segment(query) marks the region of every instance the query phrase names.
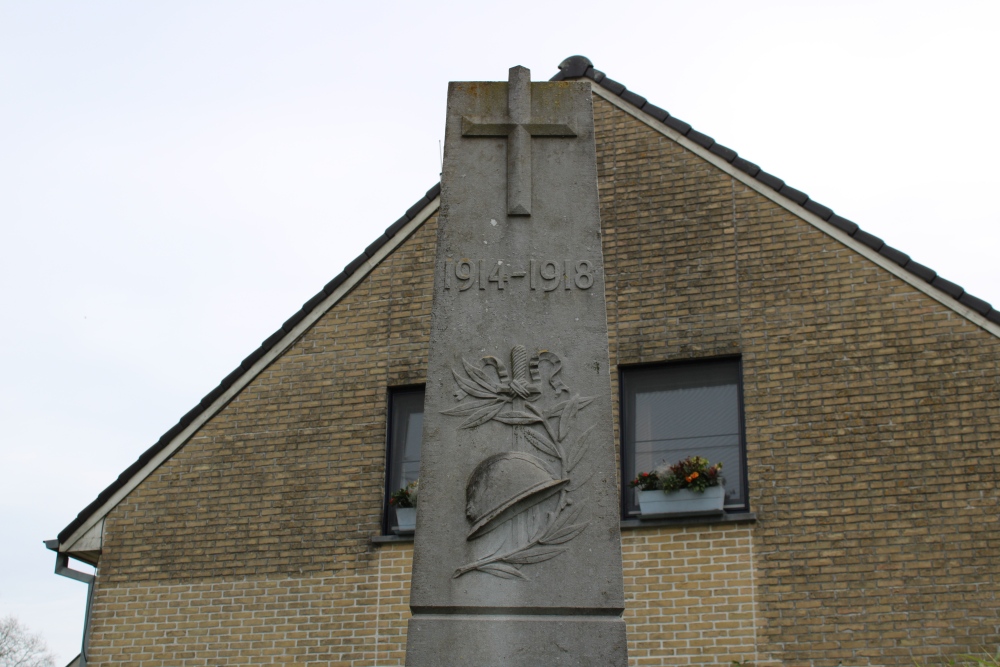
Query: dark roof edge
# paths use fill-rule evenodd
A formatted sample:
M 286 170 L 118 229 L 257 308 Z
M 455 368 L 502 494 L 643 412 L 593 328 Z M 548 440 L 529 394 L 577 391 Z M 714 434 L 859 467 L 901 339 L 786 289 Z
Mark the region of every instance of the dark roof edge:
M 717 143 L 710 137 L 694 130 L 691 125 L 672 116 L 665 110 L 652 104 L 645 98 L 629 90 L 622 84 L 607 78 L 604 73 L 594 68 L 590 60 L 577 54 L 566 59 L 559 66 L 559 72 L 549 80 L 555 81 L 585 78 L 722 159 L 733 166 L 846 234 L 899 266 L 911 275 L 935 289 L 937 293 L 977 313 L 993 324 L 1000 325 L 1000 312 L 988 303 L 966 292 L 963 288 L 940 277 L 932 270 L 914 261 L 906 254 L 886 244 L 881 239 L 862 230 L 853 222 L 835 214 L 832 209 L 810 199 L 808 195 L 787 185 L 784 181 L 763 171 L 755 164 L 739 157 L 735 151 Z
M 440 195 L 440 182 L 431 188 L 360 255 L 351 262 L 319 292 L 311 298 L 274 333 L 265 340 L 191 410 L 186 413 L 174 426 L 165 433 L 91 502 L 58 535 L 58 542 L 64 542 L 121 489 L 158 454 L 162 451 L 186 428 L 207 410 L 248 371 L 302 321 L 342 285 L 360 268 Z

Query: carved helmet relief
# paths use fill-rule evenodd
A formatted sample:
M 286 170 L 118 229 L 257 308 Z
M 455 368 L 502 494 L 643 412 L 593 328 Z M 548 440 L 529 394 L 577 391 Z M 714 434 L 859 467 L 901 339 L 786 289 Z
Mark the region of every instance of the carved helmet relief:
M 594 427 L 584 428 L 578 425 L 579 413 L 594 400 L 575 394 L 557 377 L 563 368 L 559 357 L 548 351 L 540 351 L 530 356 L 522 345 L 511 349 L 509 370 L 505 363 L 493 356 L 482 357 L 478 366 L 462 359 L 464 373 L 452 369 L 458 388 L 455 394 L 458 406 L 441 412 L 446 415 L 467 417 L 459 429 L 472 429 L 494 421 L 512 428 L 509 450 L 488 457 L 479 463 L 470 476 L 466 489 L 466 513 L 470 526 L 467 541 L 477 540 L 503 526 L 519 522 L 521 531 L 511 527 L 510 534 L 486 555 L 457 569 L 455 578 L 474 571 L 507 579 L 526 579 L 521 568 L 554 558 L 568 550 L 564 545 L 584 531 L 591 522 L 579 521 L 583 507 L 573 508 L 572 492 L 587 480 L 575 480 L 573 473 L 590 444 Z M 543 506 L 543 502 L 555 496 L 556 500 Z M 569 398 L 559 400 L 565 392 Z M 529 513 L 532 521 L 524 520 Z
M 488 457 L 477 466 L 468 483 L 466 491 L 466 507 L 467 519 L 473 524 L 467 539 L 471 540 L 496 528 L 507 520 L 557 493 L 570 480 L 554 478 L 543 460 L 533 455 L 519 452 L 506 452 Z

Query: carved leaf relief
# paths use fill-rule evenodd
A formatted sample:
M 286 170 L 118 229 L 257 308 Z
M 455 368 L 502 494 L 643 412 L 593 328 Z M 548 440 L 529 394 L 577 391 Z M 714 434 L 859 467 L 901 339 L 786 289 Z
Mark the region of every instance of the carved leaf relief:
M 530 356 L 522 345 L 511 349 L 509 367 L 496 357 L 483 357 L 478 367 L 463 358 L 461 373 L 457 368 L 452 371 L 458 387 L 455 397 L 459 404 L 441 414 L 466 417 L 458 429 L 476 428 L 492 421 L 511 427 L 514 432 L 513 443 L 524 442 L 545 459 L 529 452 L 511 451 L 488 457 L 477 466 L 467 484 L 467 517 L 471 525 L 468 540 L 474 541 L 503 527 L 511 532 L 499 545 L 478 559 L 456 569 L 454 578 L 475 571 L 505 579 L 527 579 L 520 568 L 554 559 L 567 551 L 562 545 L 576 538 L 590 525 L 590 521 L 579 521 L 582 507 L 570 510 L 573 502 L 570 493 L 587 481 L 572 478 L 571 473 L 583 459 L 591 443 L 594 425 L 581 431 L 577 424 L 580 413 L 595 399 L 574 394 L 558 377 L 563 363 L 553 352 L 542 351 Z M 546 409 L 545 392 L 551 392 L 556 399 L 565 392 L 570 396 Z M 521 528 L 532 525 L 531 531 L 518 530 L 512 525 L 520 522 Z M 526 518 L 533 516 L 534 524 Z

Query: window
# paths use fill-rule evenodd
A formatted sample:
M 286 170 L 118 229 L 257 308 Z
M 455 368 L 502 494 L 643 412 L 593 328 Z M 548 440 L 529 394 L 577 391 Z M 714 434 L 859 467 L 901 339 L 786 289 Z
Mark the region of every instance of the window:
M 386 485 L 384 502 L 385 512 L 383 519 L 383 534 L 391 534 L 396 524 L 395 510 L 388 504 L 391 493 L 418 479 L 419 472 L 424 402 L 424 387 L 409 387 L 389 390 L 388 446 L 387 450 Z
M 625 517 L 638 515 L 637 493 L 626 484 L 639 472 L 649 471 L 664 463 L 670 464 L 689 456 L 701 456 L 713 463 L 722 461 L 726 493 L 725 508 L 729 511 L 748 510 L 742 407 L 740 359 L 716 359 L 621 369 L 622 404 L 621 409 L 622 429 L 623 512 Z

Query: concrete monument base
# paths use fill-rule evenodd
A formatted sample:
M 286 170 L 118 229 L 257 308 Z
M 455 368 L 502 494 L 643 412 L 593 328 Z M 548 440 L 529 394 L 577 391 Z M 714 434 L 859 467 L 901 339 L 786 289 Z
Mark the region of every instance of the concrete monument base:
M 536 615 L 442 615 L 423 615 L 410 621 L 408 630 L 407 661 L 441 667 L 548 667 L 553 666 L 580 667 L 626 667 L 626 629 L 622 617 L 612 617 Z

